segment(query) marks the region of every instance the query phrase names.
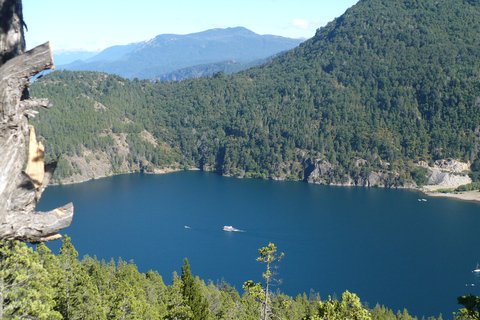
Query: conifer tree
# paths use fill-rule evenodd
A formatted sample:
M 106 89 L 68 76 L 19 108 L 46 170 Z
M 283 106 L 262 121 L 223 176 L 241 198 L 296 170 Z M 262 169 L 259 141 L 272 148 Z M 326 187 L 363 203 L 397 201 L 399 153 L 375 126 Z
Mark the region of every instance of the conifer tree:
M 125 319 L 158 319 L 158 314 L 155 309 L 149 308 L 147 301 L 146 293 L 144 288 L 145 282 L 145 275 L 139 273 L 137 267 L 132 263 L 127 263 L 119 259 L 115 276 L 113 280 L 115 289 L 113 293 L 114 299 L 114 303 L 111 314 L 114 318 Z
M 189 263 L 186 257 L 184 260 L 184 265 L 182 268 L 182 273 L 181 277 L 182 285 L 182 294 L 187 304 L 190 308 L 193 315 L 192 319 L 195 320 L 207 319 L 209 317 L 210 313 L 207 300 L 203 297 L 201 293 L 198 285 L 195 279 L 191 273 Z
M 97 258 L 93 258 L 86 256 L 81 262 L 90 278 L 92 282 L 97 288 L 99 295 L 101 308 L 103 309 L 108 318 L 113 306 L 112 302 L 114 298 L 114 293 L 112 280 L 114 277 L 116 271 L 115 262 L 112 260 L 108 265 L 103 259 L 100 263 Z
M 53 291 L 49 284 L 48 273 L 43 267 L 38 254 L 34 253 L 32 249 L 27 247 L 27 245 L 18 241 L 10 241 L 2 240 L 0 243 L 0 319 L 61 319 L 61 315 L 57 312 L 53 310 L 55 303 L 53 299 Z
M 275 263 L 279 262 L 284 257 L 284 253 L 277 254 L 277 247 L 273 243 L 269 243 L 269 246 L 258 249 L 260 256 L 256 260 L 266 264 L 266 271 L 261 275 L 265 280 L 265 286 L 263 287 L 261 283 L 255 283 L 249 279 L 242 287 L 262 303 L 261 312 L 261 319 L 266 320 L 271 318 L 272 314 L 271 306 L 270 302 L 271 298 L 270 286 L 276 283 L 278 284 L 282 282 L 274 277 L 278 274 L 273 270 L 276 268 Z
M 160 318 L 164 318 L 166 315 L 167 306 L 166 308 L 167 288 L 164 283 L 162 278 L 158 272 L 150 270 L 146 275 L 146 282 L 145 289 L 147 300 L 149 305 L 155 309 L 158 314 Z
M 193 319 L 193 314 L 190 307 L 187 302 L 183 295 L 183 285 L 182 281 L 176 272 L 173 272 L 172 285 L 168 287 L 167 304 L 167 314 L 166 319 L 173 320 L 186 320 Z
M 65 235 L 61 249 L 57 259 L 57 265 L 60 271 L 58 280 L 56 284 L 57 294 L 56 298 L 57 302 L 56 310 L 60 312 L 65 320 L 82 319 L 106 319 L 105 311 L 101 308 L 98 290 L 91 280 L 85 269 L 77 259 L 78 254 L 71 242 L 71 238 Z

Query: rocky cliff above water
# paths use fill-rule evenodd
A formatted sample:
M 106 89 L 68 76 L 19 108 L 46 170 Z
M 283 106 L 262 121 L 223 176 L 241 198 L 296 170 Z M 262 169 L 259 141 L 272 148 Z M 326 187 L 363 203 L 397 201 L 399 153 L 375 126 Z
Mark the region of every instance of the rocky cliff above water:
M 458 186 L 468 184 L 472 182 L 472 179 L 466 173 L 470 171 L 470 163 L 464 163 L 456 160 L 450 159 L 436 160 L 434 164 L 431 168 L 426 162 L 420 162 L 419 165 L 427 169 L 429 173 L 428 185 L 424 187 L 427 190 L 432 190 L 436 188 L 457 188 Z

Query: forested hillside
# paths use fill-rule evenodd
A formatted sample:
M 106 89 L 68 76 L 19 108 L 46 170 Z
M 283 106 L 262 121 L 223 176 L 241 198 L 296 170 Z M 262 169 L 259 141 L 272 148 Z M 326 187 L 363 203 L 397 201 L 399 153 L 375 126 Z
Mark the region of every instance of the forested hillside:
M 425 169 L 417 166 L 417 162 L 451 158 L 473 162 L 478 158 L 480 129 L 480 2 L 465 0 L 363 0 L 343 15 L 319 30 L 313 38 L 261 66 L 228 76 L 218 73 L 211 77 L 174 82 L 130 81 L 117 76 L 88 72 L 53 72 L 32 85 L 32 96 L 48 97 L 56 103 L 56 108 L 40 114 L 35 123 L 39 134 L 43 137 L 48 157 L 65 154 L 57 178 L 63 179 L 68 176 L 98 176 L 102 170 L 94 171 L 103 165 L 103 174 L 137 170 L 153 171 L 164 168 L 187 168 L 196 167 L 229 176 L 303 180 L 313 182 L 351 185 L 412 186 L 425 182 Z

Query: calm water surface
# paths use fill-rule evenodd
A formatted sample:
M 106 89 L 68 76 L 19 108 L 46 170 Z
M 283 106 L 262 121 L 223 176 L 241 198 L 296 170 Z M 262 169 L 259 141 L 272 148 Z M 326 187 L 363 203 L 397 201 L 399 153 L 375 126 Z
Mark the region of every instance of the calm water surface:
M 257 249 L 273 242 L 286 257 L 280 262 L 279 277 L 284 280 L 279 290 L 292 296 L 312 290 L 319 293 L 323 299 L 335 294 L 339 297 L 346 290 L 356 293 L 373 308 L 377 302 L 395 311 L 407 308 L 412 316 L 438 316 L 441 312 L 445 319 L 451 319 L 454 311 L 458 310 L 456 296 L 472 293 L 480 295 L 480 278 L 471 272 L 480 260 L 480 204 L 442 198 L 427 198 L 428 202 L 417 199 L 426 197 L 411 191 L 375 188 L 337 187 L 322 186 L 296 182 L 285 182 L 227 178 L 210 173 L 192 171 L 158 175 L 131 174 L 111 177 L 74 185 L 49 187 L 44 194 L 38 209 L 49 210 L 70 202 L 75 204 L 75 215 L 72 225 L 63 232 L 69 235 L 80 256 L 88 254 L 108 261 L 120 257 L 126 261 L 134 260 L 140 271 L 158 270 L 168 285 L 174 270 L 180 273 L 184 258 L 188 257 L 193 274 L 205 280 L 224 279 L 242 293 L 242 284 L 247 280 L 260 281 L 263 266 L 254 260 L 258 254 Z M 246 232 L 222 232 L 223 225 L 231 225 Z M 56 254 L 62 242 L 55 242 L 49 245 Z

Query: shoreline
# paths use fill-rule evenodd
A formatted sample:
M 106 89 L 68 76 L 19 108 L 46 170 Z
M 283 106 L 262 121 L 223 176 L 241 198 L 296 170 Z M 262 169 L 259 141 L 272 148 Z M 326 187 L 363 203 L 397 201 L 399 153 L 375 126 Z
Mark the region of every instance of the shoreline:
M 478 191 L 470 191 L 459 193 L 434 193 L 422 190 L 422 191 L 426 196 L 437 197 L 445 197 L 459 200 L 475 202 L 480 202 L 480 192 Z
M 419 190 L 427 196 L 436 197 L 445 197 L 465 201 L 476 202 L 480 202 L 480 191 L 476 190 L 474 191 L 470 191 L 455 193 L 449 193 L 435 192 L 436 190 L 441 189 L 448 189 L 448 187 L 437 185 L 429 185 L 417 190 Z
M 429 185 L 421 188 L 404 188 L 412 191 L 419 192 L 426 196 L 431 197 L 445 197 L 461 201 L 480 202 L 480 191 L 470 191 L 458 193 L 445 193 L 435 192 L 436 190 L 441 189 L 445 189 L 445 186 L 435 185 Z M 86 182 L 92 180 L 100 179 L 110 177 L 116 175 L 124 174 L 139 173 L 138 171 L 133 171 L 129 172 L 125 172 L 102 176 L 84 180 L 80 181 L 72 181 L 60 183 L 50 183 L 49 186 L 63 185 L 67 185 L 81 183 Z M 165 169 L 157 169 L 152 172 L 145 172 L 142 174 L 164 174 L 181 171 L 183 171 L 186 169 L 170 168 Z M 186 171 L 194 171 L 201 170 L 200 168 L 190 168 Z

